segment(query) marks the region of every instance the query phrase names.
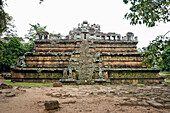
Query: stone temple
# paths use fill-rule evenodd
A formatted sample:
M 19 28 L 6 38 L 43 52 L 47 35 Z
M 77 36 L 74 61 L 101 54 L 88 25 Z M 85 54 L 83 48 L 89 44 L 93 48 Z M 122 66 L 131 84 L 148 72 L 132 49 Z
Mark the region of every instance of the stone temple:
M 125 37 L 113 32 L 106 33 L 100 32 L 100 25 L 96 24 L 91 25 L 86 21 L 84 21 L 80 24 L 78 24 L 78 27 L 70 31 L 68 35 L 64 37 L 60 36 L 58 37 L 55 35 L 49 35 L 48 32 L 41 32 L 37 33 L 37 38 L 34 42 L 35 44 L 32 52 L 28 52 L 23 56 L 19 58 L 17 62 L 13 65 L 11 67 L 12 81 L 37 82 L 52 82 L 59 81 L 65 84 L 116 84 L 123 83 L 127 84 L 138 83 L 146 83 L 161 82 L 163 79 L 158 76 L 159 69 L 150 68 L 142 65 L 143 55 L 137 51 L 137 46 L 138 40 L 136 36 L 132 32 L 128 32 Z

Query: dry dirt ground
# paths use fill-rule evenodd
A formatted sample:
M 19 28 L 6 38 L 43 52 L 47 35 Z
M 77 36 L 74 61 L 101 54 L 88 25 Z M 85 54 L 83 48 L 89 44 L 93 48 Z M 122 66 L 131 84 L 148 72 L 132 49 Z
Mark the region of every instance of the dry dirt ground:
M 166 101 L 166 105 L 170 105 L 170 92 L 170 87 L 156 86 L 139 86 L 117 85 L 110 85 L 106 86 L 100 85 L 84 85 L 78 86 L 74 85 L 68 86 L 65 85 L 62 87 L 43 86 L 39 87 L 14 87 L 11 89 L 1 89 L 0 96 L 0 113 L 80 113 L 136 113 L 170 113 L 169 107 L 165 108 L 165 106 L 160 106 L 164 104 L 154 104 L 155 100 L 169 100 L 169 101 Z M 44 102 L 48 101 L 51 100 L 58 100 L 60 104 L 60 108 L 59 109 L 47 111 L 44 106 Z M 7 97 L 5 96 L 10 93 L 16 94 L 12 97 Z

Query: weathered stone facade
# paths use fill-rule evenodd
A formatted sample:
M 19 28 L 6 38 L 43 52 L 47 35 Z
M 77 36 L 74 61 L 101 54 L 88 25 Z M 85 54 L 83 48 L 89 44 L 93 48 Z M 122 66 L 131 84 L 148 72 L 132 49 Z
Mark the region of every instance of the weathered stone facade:
M 119 83 L 141 83 L 158 82 L 162 80 L 158 75 L 159 69 L 152 69 L 142 65 L 143 56 L 137 51 L 137 45 L 138 41 L 136 36 L 135 38 L 133 33 L 129 32 L 124 36 L 114 33 L 102 33 L 100 30 L 100 25 L 92 24 L 94 25 L 89 25 L 87 21 L 83 21 L 83 23 L 78 25 L 78 28 L 75 28 L 69 32 L 69 35 L 65 37 L 54 37 L 48 36 L 48 32 L 42 33 L 36 33 L 39 35 L 35 41 L 35 45 L 33 51 L 25 53 L 24 57 L 22 57 L 17 61 L 15 65 L 11 66 L 12 76 L 13 80 L 32 82 L 47 82 L 60 81 L 64 83 L 75 84 L 81 84 L 106 83 L 110 84 Z

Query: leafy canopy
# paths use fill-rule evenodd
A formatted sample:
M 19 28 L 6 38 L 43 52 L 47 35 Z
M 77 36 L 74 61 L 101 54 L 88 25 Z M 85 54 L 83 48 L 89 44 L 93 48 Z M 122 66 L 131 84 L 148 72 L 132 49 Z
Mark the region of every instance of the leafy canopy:
M 18 58 L 18 57 L 23 55 L 24 53 L 23 49 L 24 50 L 22 43 L 21 44 L 17 37 L 13 37 L 13 39 L 12 37 L 8 43 L 0 41 L 0 51 L 1 49 L 0 54 L 0 71 L 5 71 L 3 70 L 8 71 L 10 70 L 10 65 L 12 65 Z
M 131 4 L 130 11 L 129 13 L 126 13 L 124 17 L 129 20 L 130 20 L 130 24 L 133 25 L 140 24 L 144 24 L 148 27 L 152 27 L 156 26 L 156 24 L 160 22 L 164 22 L 165 23 L 170 21 L 170 0 L 124 0 L 122 1 L 126 4 Z
M 143 55 L 144 55 L 145 58 L 143 63 L 146 64 L 150 65 L 152 67 L 156 66 L 161 67 L 159 68 L 163 71 L 170 71 L 170 41 L 169 37 L 165 37 L 165 34 L 164 36 L 160 36 L 156 37 L 156 39 L 150 42 L 150 43 L 146 49 Z

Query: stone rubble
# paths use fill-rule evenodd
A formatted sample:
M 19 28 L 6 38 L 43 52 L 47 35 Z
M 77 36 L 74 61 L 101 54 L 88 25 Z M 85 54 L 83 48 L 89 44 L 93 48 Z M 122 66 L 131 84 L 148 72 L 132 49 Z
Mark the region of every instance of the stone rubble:
M 110 112 L 125 112 L 130 113 L 133 111 L 136 113 L 143 113 L 147 112 L 160 113 L 169 113 L 170 105 L 170 91 L 169 87 L 166 87 L 162 85 L 158 86 L 146 86 L 140 87 L 142 86 L 124 85 L 110 85 L 106 86 L 102 85 L 86 85 L 74 86 L 76 85 L 69 86 L 63 85 L 63 87 L 53 88 L 55 87 L 37 87 L 27 88 L 23 87 L 23 88 L 16 89 L 17 87 L 12 88 L 14 89 L 1 89 L 2 93 L 0 95 L 0 110 L 2 110 L 2 104 L 5 110 L 6 108 L 5 102 L 11 106 L 16 107 L 12 104 L 17 101 L 20 102 L 21 100 L 23 104 L 22 108 L 26 109 L 28 109 L 23 106 L 30 107 L 34 106 L 33 108 L 38 111 L 45 112 L 63 113 L 72 112 L 79 112 L 81 111 L 82 113 L 89 112 L 102 112 L 107 113 L 107 111 Z M 52 102 L 48 102 L 51 101 L 57 101 L 56 104 Z M 49 104 L 46 104 L 47 107 L 45 107 L 45 102 Z M 27 105 L 23 102 L 27 101 Z M 135 112 L 139 110 L 138 109 L 142 111 L 137 112 Z M 24 100 L 26 97 L 28 99 Z M 21 103 L 17 103 L 15 104 L 19 104 Z M 24 90 L 26 91 L 21 91 Z M 19 99 L 20 101 L 17 100 Z
M 117 105 L 124 106 L 142 106 L 146 107 L 151 106 L 157 108 L 164 108 L 169 109 L 170 107 L 170 90 L 168 87 L 158 86 L 142 86 L 144 87 L 136 86 L 130 86 L 128 87 L 126 86 L 119 87 L 113 86 L 108 87 L 108 89 L 105 88 L 103 89 L 104 86 L 97 87 L 93 86 L 95 87 L 92 89 L 81 88 L 86 86 L 78 86 L 77 88 L 61 89 L 63 90 L 59 89 L 53 90 L 53 92 L 45 94 L 48 96 L 56 97 L 57 98 L 67 100 L 60 103 L 63 104 L 75 103 L 77 101 L 72 98 L 78 99 L 80 99 L 84 97 L 91 97 L 89 96 L 96 97 L 100 97 L 104 96 L 109 98 L 113 98 L 117 97 L 121 99 L 122 101 L 117 103 Z M 71 97 L 71 100 L 68 99 L 70 99 Z
M 58 109 L 59 107 L 59 103 L 56 99 L 55 101 L 48 101 L 44 103 L 45 109 L 48 110 Z
M 4 96 L 8 97 L 12 97 L 16 96 L 15 93 L 11 92 L 9 93 L 8 93 Z
M 4 84 L 6 83 L 1 83 L 0 88 L 1 89 L 12 89 L 14 87 L 12 85 Z

